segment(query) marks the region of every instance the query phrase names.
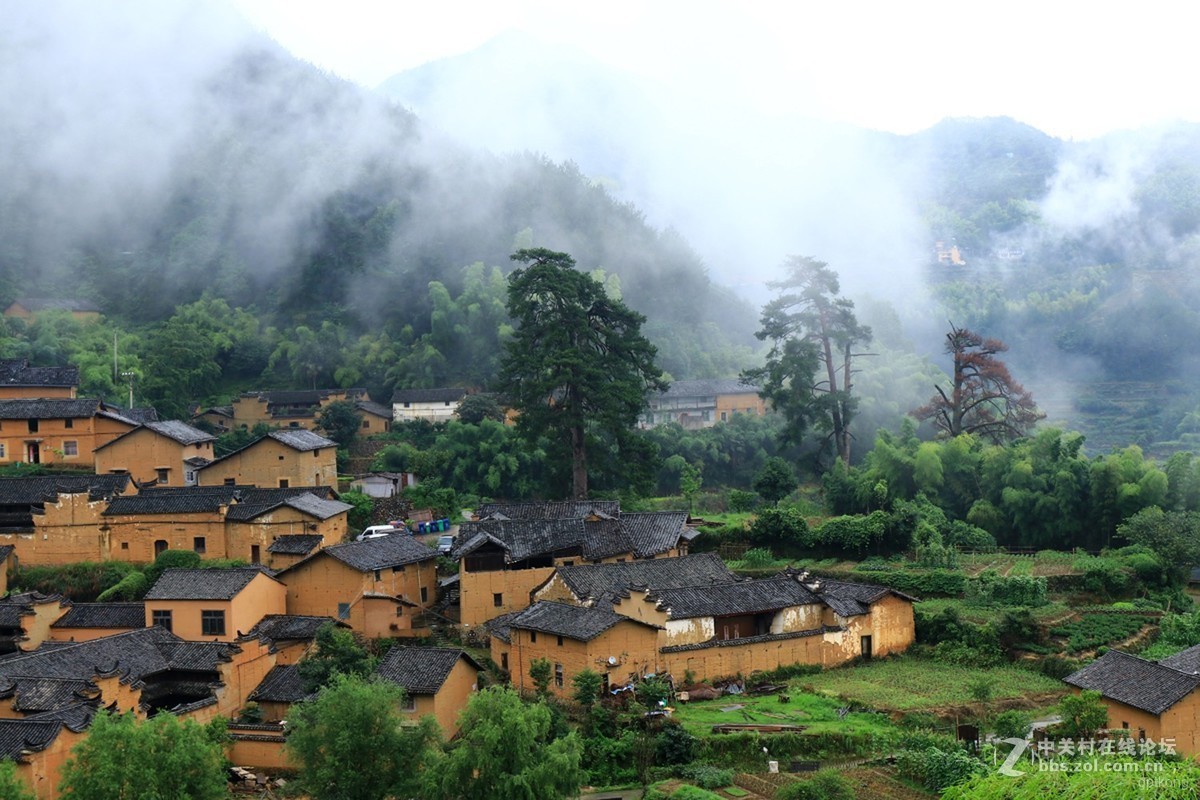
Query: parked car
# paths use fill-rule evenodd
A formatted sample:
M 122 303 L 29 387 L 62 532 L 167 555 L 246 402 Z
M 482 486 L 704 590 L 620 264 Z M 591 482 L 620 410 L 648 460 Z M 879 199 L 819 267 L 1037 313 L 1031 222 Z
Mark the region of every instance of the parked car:
M 437 548 L 440 554 L 447 555 L 451 552 L 454 544 L 455 538 L 452 534 L 443 534 L 438 538 Z
M 360 534 L 356 537 L 356 541 L 366 541 L 390 535 L 399 532 L 399 529 L 389 525 L 375 525 L 368 527 Z

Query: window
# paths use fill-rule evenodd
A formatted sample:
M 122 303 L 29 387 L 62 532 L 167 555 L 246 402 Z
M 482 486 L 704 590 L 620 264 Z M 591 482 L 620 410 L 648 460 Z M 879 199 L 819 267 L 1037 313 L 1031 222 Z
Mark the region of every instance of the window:
M 508 662 L 508 653 L 504 652 L 505 653 L 501 653 L 501 661 L 500 665 L 502 670 L 508 671 L 509 667 Z
M 201 629 L 202 636 L 224 636 L 226 631 L 225 618 L 225 611 L 221 610 L 201 610 Z
M 28 419 L 28 429 L 30 433 L 37 433 L 39 429 L 39 420 L 35 419 Z
M 314 458 L 319 458 L 320 456 L 320 451 L 319 449 L 315 449 L 314 451 L 313 449 L 313 454 Z
M 127 542 L 121 542 L 121 549 L 124 550 L 128 550 L 129 548 L 129 543 Z
M 450 405 L 450 401 L 446 400 L 448 401 L 444 401 L 444 405 L 445 407 L 449 407 Z
M 535 631 L 530 631 L 530 643 L 536 643 L 537 639 L 537 632 Z
M 65 420 L 65 428 L 70 429 L 72 429 L 74 420 L 69 418 Z
M 406 692 L 404 698 L 400 707 L 402 711 L 409 712 L 414 712 L 416 709 L 415 696 Z
M 424 604 L 428 602 L 428 587 L 420 587 L 420 593 L 421 603 Z
M 152 625 L 161 627 L 168 631 L 172 630 L 172 610 L 152 610 Z
M 556 687 L 561 688 L 564 686 L 564 673 L 563 666 L 560 662 L 554 665 L 554 679 Z
M 343 620 L 349 619 L 350 615 L 350 603 L 338 603 L 338 619 Z
M 722 411 L 720 415 L 721 422 L 722 421 L 727 421 L 727 412 L 723 411 Z
M 6 459 L 7 457 L 5 444 L 0 442 L 0 459 Z
M 282 477 L 279 481 L 279 488 L 289 488 L 290 480 Z
M 233 486 L 237 483 L 235 478 L 225 478 L 223 482 L 225 486 Z
M 367 429 L 369 428 L 369 421 L 365 418 L 362 422 L 362 428 Z
M 156 478 L 159 483 L 167 483 L 169 480 L 169 468 L 156 468 Z
M 503 603 L 502 593 L 493 593 L 493 603 L 494 607 L 502 607 Z
M 399 617 L 403 616 L 403 612 L 404 608 L 402 605 L 397 605 L 396 608 L 396 616 Z
M 299 423 L 294 421 L 289 423 L 289 427 L 292 428 L 297 428 L 299 427 Z
M 194 537 L 193 550 L 199 554 L 204 554 L 206 551 L 206 541 L 205 537 Z
M 404 408 L 409 408 L 411 407 L 411 403 L 409 402 L 404 402 L 403 405 Z
M 555 638 L 557 638 L 557 646 L 562 647 L 563 645 L 563 636 L 559 635 Z
M 256 544 L 251 546 L 251 563 L 256 564 L 261 563 L 261 546 Z
M 405 573 L 405 566 L 399 565 L 392 568 L 392 573 Z
M 379 569 L 375 569 L 374 572 L 374 580 L 376 581 L 380 581 L 381 579 L 381 570 Z

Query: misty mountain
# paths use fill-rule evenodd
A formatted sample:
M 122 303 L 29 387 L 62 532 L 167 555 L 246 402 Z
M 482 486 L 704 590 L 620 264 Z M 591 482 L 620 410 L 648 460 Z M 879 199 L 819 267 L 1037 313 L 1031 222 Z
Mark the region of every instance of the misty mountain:
M 222 4 L 142 1 L 103 8 L 56 2 L 21 5 L 0 34 L 0 97 L 6 110 L 0 129 L 0 303 L 22 294 L 95 299 L 107 315 L 135 324 L 153 323 L 206 294 L 254 311 L 279 327 L 336 322 L 352 334 L 369 331 L 419 336 L 430 328 L 429 283 L 436 280 L 455 293 L 473 262 L 511 269 L 509 254 L 518 246 L 539 246 L 570 252 L 583 269 L 602 269 L 618 282 L 629 304 L 647 314 L 681 378 L 700 361 L 696 346 L 748 348 L 756 319 L 754 309 L 710 280 L 704 262 L 681 237 L 649 226 L 639 210 L 584 178 L 575 167 L 532 152 L 498 155 L 468 147 L 393 103 L 293 58 Z
M 1067 143 L 1012 119 L 950 119 L 908 137 L 807 120 L 783 97 L 772 115 L 755 110 L 697 78 L 669 86 L 627 76 L 576 52 L 508 33 L 467 54 L 408 70 L 385 81 L 379 89 L 467 144 L 502 152 L 533 148 L 578 164 L 584 173 L 645 210 L 650 222 L 678 229 L 722 277 L 759 302 L 767 296 L 763 286 L 787 254 L 813 255 L 833 265 L 851 297 L 891 303 L 916 349 L 946 367 L 940 344 L 949 319 L 1009 342 L 1009 359 L 1058 424 L 1084 430 L 1100 450 L 1133 442 L 1149 446 L 1176 441 L 1177 421 L 1199 405 L 1191 352 L 1181 344 L 1195 337 L 1197 231 L 1200 227 L 1200 132 L 1190 125 L 1112 134 L 1093 141 Z M 955 247 L 962 264 L 936 262 L 935 243 Z M 1175 388 L 1165 394 L 1154 389 L 1166 380 Z

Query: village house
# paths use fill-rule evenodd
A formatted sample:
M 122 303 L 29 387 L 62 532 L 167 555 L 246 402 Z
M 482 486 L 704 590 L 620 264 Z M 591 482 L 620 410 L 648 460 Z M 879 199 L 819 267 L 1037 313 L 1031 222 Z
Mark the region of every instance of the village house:
M 280 390 L 243 392 L 227 407 L 216 407 L 220 410 L 228 408 L 231 421 L 230 428 L 252 428 L 260 423 L 272 427 L 314 429 L 321 410 L 333 402 L 348 402 L 356 404 L 370 401 L 366 390 L 362 388 L 342 389 Z M 373 414 L 387 407 L 374 404 Z
M 1110 649 L 1103 656 L 1063 679 L 1077 691 L 1091 690 L 1100 692 L 1108 711 L 1106 728 L 1124 731 L 1136 740 L 1174 739 L 1177 752 L 1193 756 L 1200 755 L 1200 669 L 1200 644 L 1169 657 L 1155 661 Z
M 489 622 L 493 659 L 511 666 L 514 685 L 528 685 L 528 666 L 538 658 L 554 664 L 554 688 L 569 687 L 571 678 L 585 667 L 599 672 L 610 682 L 625 685 L 648 673 L 694 674 L 700 680 L 771 670 L 796 663 L 832 666 L 852 660 L 901 652 L 915 640 L 912 598 L 888 588 L 835 581 L 812 581 L 807 574 L 788 571 L 767 580 L 725 579 L 717 567 L 691 557 L 677 560 L 683 572 L 697 574 L 707 580 L 694 586 L 679 585 L 686 579 L 669 571 L 634 573 L 627 564 L 563 568 L 534 593 L 535 602 L 528 610 Z M 621 621 L 639 622 L 640 628 Z
M 711 427 L 719 422 L 727 421 L 740 414 L 763 416 L 767 410 L 765 401 L 759 394 L 759 387 L 733 380 L 696 380 L 674 381 L 666 391 L 649 396 L 647 409 L 639 418 L 639 427 L 646 430 L 672 421 L 689 430 Z
M 402 490 L 417 483 L 416 473 L 408 472 L 374 472 L 354 479 L 350 484 L 351 491 L 357 491 L 374 498 L 385 498 L 399 495 Z
M 136 494 L 118 494 L 128 486 L 129 476 L 99 475 L 0 479 L 0 542 L 14 545 L 15 556 L 32 565 L 118 560 L 139 563 L 151 562 L 166 549 L 193 550 L 206 559 L 235 558 L 258 564 L 269 562 L 287 566 L 295 557 L 270 553 L 270 548 L 283 536 L 303 536 L 304 554 L 327 543 L 340 542 L 346 535 L 350 505 L 333 499 L 330 487 L 294 487 L 282 489 L 231 486 L 203 487 L 144 487 Z
M 60 366 L 38 367 L 30 366 L 26 358 L 0 359 L 0 399 L 39 398 L 76 398 L 79 381 L 79 369 L 74 366 Z
M 213 445 L 217 437 L 179 421 L 156 421 L 143 424 L 96 448 L 94 456 L 95 472 L 100 473 L 129 474 L 138 485 L 150 483 L 161 486 L 188 486 L 196 484 L 196 469 L 214 460 Z
M 532 590 L 549 578 L 556 568 L 584 563 L 611 563 L 683 556 L 698 532 L 688 527 L 686 512 L 621 513 L 615 501 L 598 502 L 485 505 L 478 510 L 480 520 L 461 523 L 452 557 L 460 559 L 460 622 L 467 627 L 478 625 L 498 616 L 528 607 Z
M 140 602 L 107 602 L 103 603 L 72 603 L 61 616 L 50 625 L 48 642 L 75 642 L 86 641 L 146 627 L 145 604 Z
M 132 430 L 138 423 L 119 414 L 119 409 L 96 399 L 59 397 L 42 399 L 30 398 L 0 399 L 0 463 L 13 462 L 73 465 L 90 471 L 93 467 L 95 449 Z
M 529 672 L 534 661 L 542 658 L 552 665 L 551 691 L 562 697 L 569 697 L 573 690 L 571 680 L 581 671 L 590 670 L 601 675 L 603 692 L 613 686 L 621 686 L 637 677 L 658 672 L 657 646 L 659 629 L 652 624 L 618 614 L 607 608 L 578 606 L 554 601 L 540 601 L 528 608 L 489 622 L 487 626 L 490 635 L 492 659 L 503 669 L 510 672 L 512 685 L 523 690 L 535 688 Z
M 68 313 L 79 322 L 86 323 L 99 321 L 101 314 L 100 307 L 91 301 L 63 298 L 37 298 L 26 297 L 17 299 L 7 307 L 3 313 L 6 318 L 17 319 L 32 322 L 41 314 L 46 312 L 61 311 Z
M 42 800 L 57 799 L 60 770 L 97 709 L 106 708 L 120 713 L 131 712 L 143 719 L 162 710 L 204 723 L 219 715 L 232 719 L 245 704 L 245 699 L 276 663 L 273 648 L 260 639 L 246 638 L 238 642 L 188 642 L 161 627 L 156 626 L 77 643 L 50 643 L 32 652 L 0 660 L 0 757 L 12 758 L 17 764 L 17 774 Z M 230 747 L 231 753 L 237 753 L 237 742 Z
M 424 616 L 436 601 L 436 550 L 406 534 L 395 534 L 370 540 L 329 546 L 279 572 L 276 577 L 287 586 L 287 609 L 289 614 L 326 615 L 348 623 L 354 630 L 370 638 L 417 636 L 427 635 L 428 629 Z
M 458 388 L 435 388 L 431 389 L 398 389 L 394 391 L 392 399 L 393 421 L 402 422 L 423 419 L 432 422 L 444 422 L 453 418 L 459 404 L 468 393 L 466 389 Z
M 144 597 L 145 624 L 159 626 L 189 641 L 232 641 L 240 638 L 257 625 L 267 614 L 286 614 L 287 589 L 282 583 L 258 568 L 241 568 L 225 569 L 202 568 L 198 569 L 166 569 Z
M 287 534 L 276 536 L 268 547 L 267 565 L 271 570 L 280 571 L 297 563 L 310 555 L 325 544 L 325 537 L 318 534 Z
M 473 693 L 478 690 L 479 674 L 484 668 L 463 650 L 454 648 L 397 646 L 390 649 L 378 665 L 376 672 L 383 679 L 400 686 L 405 690 L 405 701 L 400 710 L 416 719 L 430 714 L 436 719 L 445 739 L 451 739 L 459 730 L 458 719 Z
M 59 595 L 46 595 L 36 592 L 25 592 L 6 596 L 0 600 L 0 656 L 34 649 L 51 637 L 51 626 L 63 613 L 69 602 Z
M 198 484 L 202 486 L 239 485 L 286 488 L 290 486 L 337 486 L 336 454 L 337 443 L 307 430 L 274 430 L 242 448 L 195 469 Z

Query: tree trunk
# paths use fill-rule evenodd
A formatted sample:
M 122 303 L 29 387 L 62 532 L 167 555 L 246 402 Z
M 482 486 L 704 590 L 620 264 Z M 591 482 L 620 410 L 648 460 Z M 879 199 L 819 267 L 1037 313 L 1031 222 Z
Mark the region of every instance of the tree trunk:
M 587 463 L 585 443 L 585 434 L 583 426 L 575 426 L 571 430 L 572 468 L 573 488 L 574 498 L 578 500 L 586 500 L 588 495 L 588 484 Z

